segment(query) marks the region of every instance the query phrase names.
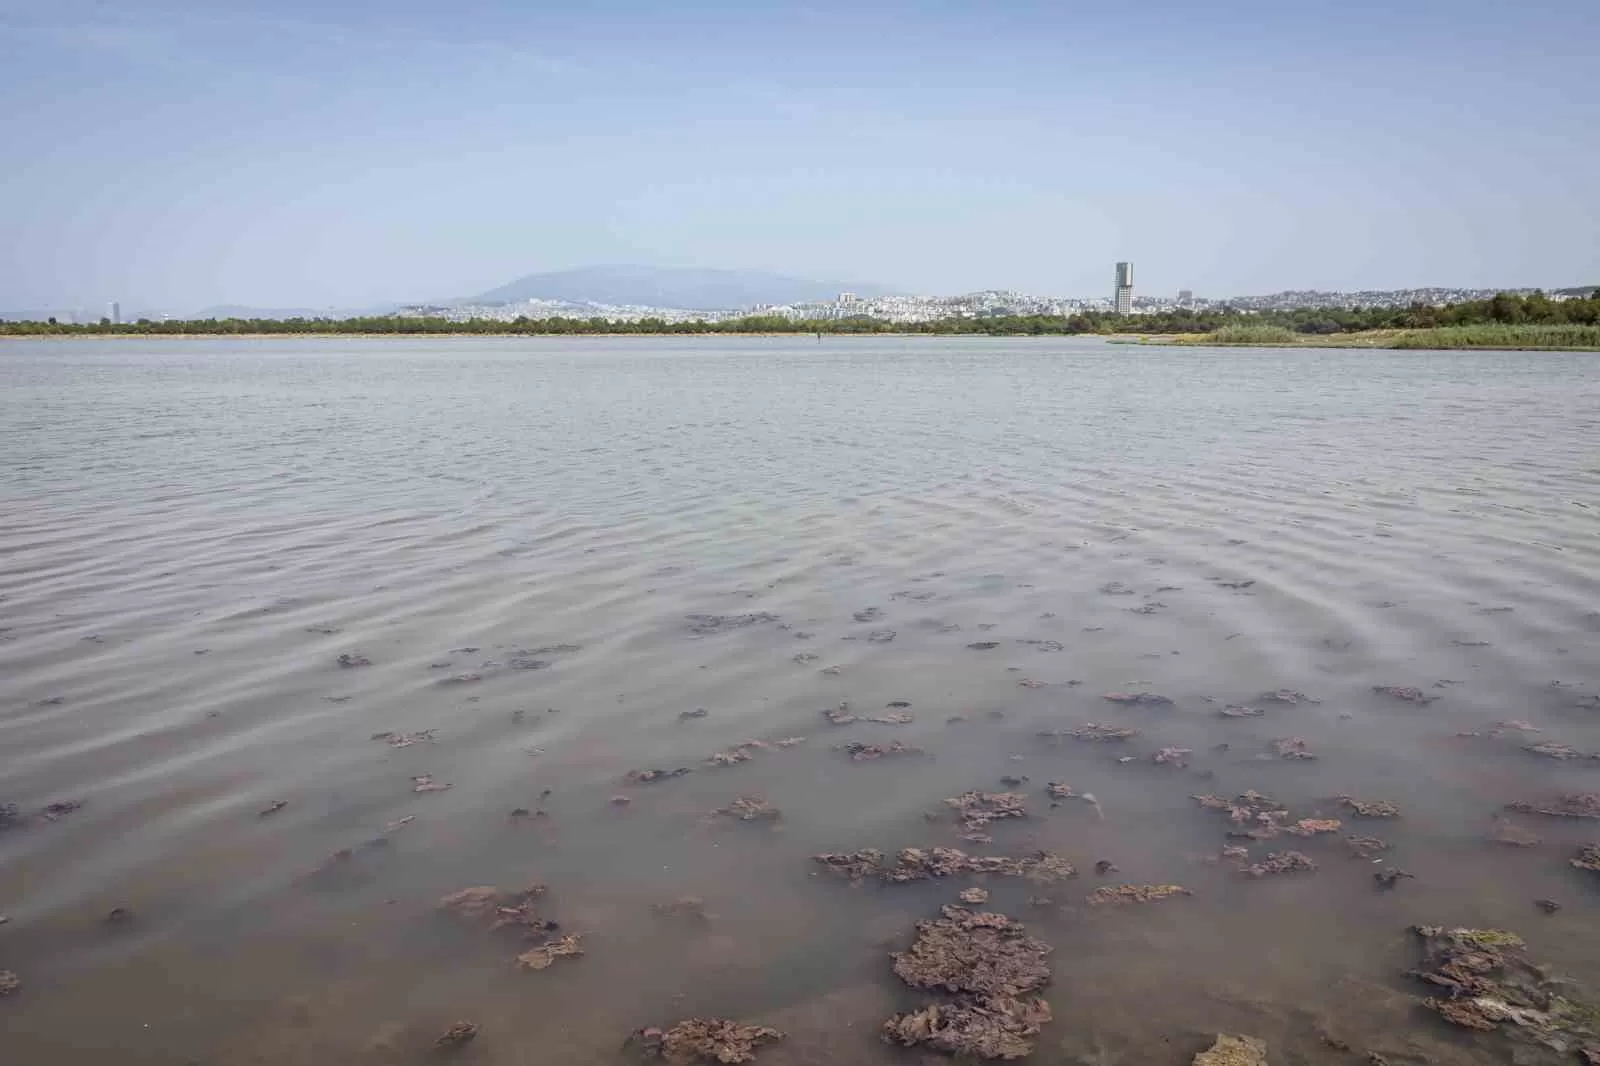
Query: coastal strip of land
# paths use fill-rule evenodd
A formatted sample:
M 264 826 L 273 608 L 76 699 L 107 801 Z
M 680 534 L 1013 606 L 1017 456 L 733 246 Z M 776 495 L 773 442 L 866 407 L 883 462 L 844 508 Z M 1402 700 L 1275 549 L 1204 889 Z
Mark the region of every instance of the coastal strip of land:
M 667 321 L 660 318 L 472 317 L 387 315 L 340 318 L 141 320 L 125 322 L 0 321 L 0 337 L 83 337 L 116 336 L 180 337 L 321 336 L 665 336 L 768 335 L 1097 336 L 1119 342 L 1187 346 L 1323 347 L 1409 349 L 1600 350 L 1600 292 L 1585 297 L 1499 294 L 1489 300 L 1434 306 L 1248 311 L 1231 308 L 1179 309 L 1137 314 L 1088 311 L 1065 315 L 973 315 L 914 322 L 894 321 L 866 316 L 809 320 L 768 313 L 714 321 Z

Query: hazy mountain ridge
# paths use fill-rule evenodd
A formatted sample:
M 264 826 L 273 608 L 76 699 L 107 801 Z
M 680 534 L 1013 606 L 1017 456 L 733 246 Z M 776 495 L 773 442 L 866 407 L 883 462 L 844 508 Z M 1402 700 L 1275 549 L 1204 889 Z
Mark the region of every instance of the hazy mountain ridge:
M 864 296 L 884 296 L 896 293 L 891 287 L 865 282 L 821 281 L 755 271 L 696 268 L 667 268 L 625 265 L 606 265 L 528 275 L 462 302 L 478 304 L 517 303 L 532 299 L 593 304 L 715 310 L 746 308 L 766 304 L 785 304 L 831 300 L 841 292 L 854 292 Z

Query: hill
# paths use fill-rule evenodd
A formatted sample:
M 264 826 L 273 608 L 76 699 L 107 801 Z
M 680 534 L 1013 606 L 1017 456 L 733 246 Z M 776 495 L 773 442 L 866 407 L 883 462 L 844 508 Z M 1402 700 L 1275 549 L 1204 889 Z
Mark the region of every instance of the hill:
M 818 281 L 753 271 L 611 265 L 529 275 L 484 293 L 466 302 L 489 304 L 516 303 L 532 299 L 613 305 L 636 305 L 697 310 L 741 309 L 763 304 L 783 304 L 832 299 L 843 290 L 865 296 L 891 295 L 894 291 L 881 285 L 833 281 Z

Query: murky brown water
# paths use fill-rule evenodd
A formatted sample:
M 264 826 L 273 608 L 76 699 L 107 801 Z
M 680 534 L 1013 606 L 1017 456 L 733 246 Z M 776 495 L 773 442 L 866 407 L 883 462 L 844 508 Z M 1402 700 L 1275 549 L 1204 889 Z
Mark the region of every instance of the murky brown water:
M 26 819 L 0 835 L 0 964 L 24 982 L 0 1003 L 0 1060 L 10 1064 L 405 1064 L 435 1061 L 432 1039 L 459 1018 L 483 1027 L 458 1059 L 477 1064 L 616 1063 L 629 1030 L 702 1013 L 760 1021 L 789 1033 L 763 1064 L 910 1062 L 877 1038 L 884 1016 L 924 999 L 891 976 L 886 955 L 965 883 L 848 887 L 808 861 L 816 851 L 940 844 L 1001 855 L 1048 847 L 1084 872 L 1063 887 L 993 881 L 991 904 L 1053 945 L 1053 1008 L 1034 1062 L 1185 1065 L 1218 1029 L 1267 1037 L 1278 1062 L 1351 1063 L 1324 1035 L 1407 1062 L 1505 1062 L 1504 1044 L 1461 1037 L 1418 1008 L 1410 922 L 1492 925 L 1523 933 L 1534 957 L 1600 989 L 1600 880 L 1566 863 L 1600 823 L 1515 816 L 1544 841 L 1526 850 L 1486 842 L 1504 803 L 1600 787 L 1600 762 L 1541 760 L 1520 746 L 1540 739 L 1600 750 L 1600 361 L 1586 355 L 1142 350 L 1063 340 L 584 340 L 8 343 L 1 348 L 0 796 Z M 1340 836 L 1252 844 L 1252 857 L 1292 845 L 1316 858 L 1317 872 L 1255 880 L 1216 860 L 1229 822 L 1188 797 L 1252 789 L 1394 843 L 1382 867 L 1350 856 Z M 437 898 L 468 885 L 548 883 L 547 910 L 588 952 L 539 972 L 517 972 L 507 941 L 441 919 Z M 1031 817 L 996 824 L 993 846 L 965 844 L 939 801 L 1023 775 Z M 1181 882 L 1195 895 L 1147 906 L 1089 910 L 1082 897 L 1105 882 Z M 758 792 L 785 812 L 777 827 L 707 817 L 736 796 Z M 1039 741 L 1092 719 L 1140 729 L 1126 745 Z M 909 700 L 912 723 L 829 726 L 818 712 L 844 702 L 868 716 Z M 1282 687 L 1320 699 L 1235 720 L 1217 711 Z M 701 760 L 742 740 L 808 739 L 722 769 Z M 927 754 L 854 763 L 836 746 L 895 738 Z M 650 906 L 688 893 L 706 898 L 708 924 L 665 921 Z M 1395 822 L 1350 820 L 1339 794 L 1400 804 Z M 755 614 L 777 619 L 699 633 L 689 616 Z M 1109 691 L 1157 691 L 1175 707 L 1121 706 L 1101 699 Z M 1042 788 L 1056 779 L 1099 798 L 1051 809 Z M 631 768 L 697 768 L 650 786 L 622 782 Z M 1414 685 L 1437 700 L 1421 706 L 1375 693 L 1372 685 Z M 1302 737 L 1318 760 L 1272 758 L 1271 740 Z M 436 738 L 396 749 L 372 734 L 423 730 Z M 1417 875 L 1386 893 L 1371 878 L 1386 865 Z M 1461 737 L 1516 718 L 1542 732 Z M 1167 745 L 1193 749 L 1187 768 L 1149 761 Z M 84 807 L 53 821 L 25 816 L 67 799 Z M 413 792 L 424 773 L 448 791 Z

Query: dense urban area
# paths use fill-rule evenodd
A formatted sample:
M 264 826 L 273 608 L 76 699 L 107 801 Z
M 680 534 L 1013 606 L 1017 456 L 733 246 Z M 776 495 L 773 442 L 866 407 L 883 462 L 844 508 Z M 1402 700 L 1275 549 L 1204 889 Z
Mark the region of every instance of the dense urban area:
M 980 305 L 969 313 L 915 321 L 895 320 L 868 313 L 803 317 L 779 308 L 727 316 L 608 318 L 601 316 L 450 317 L 438 314 L 412 313 L 332 319 L 221 319 L 114 322 L 108 317 L 94 323 L 0 322 L 0 335 L 233 335 L 319 333 L 350 334 L 441 334 L 508 335 L 764 333 L 1038 335 L 1107 334 L 1179 335 L 1217 343 L 1269 344 L 1308 338 L 1381 333 L 1387 347 L 1600 347 L 1600 290 L 1558 293 L 1503 293 L 1464 302 L 1254 309 L 1228 305 L 1159 308 L 1123 315 L 1099 306 L 1063 313 L 1062 309 L 1024 313 L 1003 305 Z

